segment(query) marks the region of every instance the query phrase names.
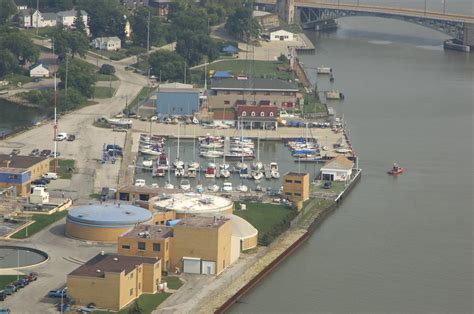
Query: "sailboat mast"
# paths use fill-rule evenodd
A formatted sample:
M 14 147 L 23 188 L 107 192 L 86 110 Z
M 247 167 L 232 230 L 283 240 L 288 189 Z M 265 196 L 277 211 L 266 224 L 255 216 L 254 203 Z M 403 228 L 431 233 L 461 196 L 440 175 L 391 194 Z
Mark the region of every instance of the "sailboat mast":
M 180 125 L 178 121 L 178 136 L 177 151 L 177 158 L 179 161 L 179 156 L 180 140 Z

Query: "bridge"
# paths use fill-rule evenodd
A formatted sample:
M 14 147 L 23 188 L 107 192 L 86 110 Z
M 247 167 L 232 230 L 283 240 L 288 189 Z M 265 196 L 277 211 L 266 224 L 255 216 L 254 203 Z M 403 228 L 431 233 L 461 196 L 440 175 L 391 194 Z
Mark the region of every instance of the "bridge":
M 320 0 L 276 0 L 280 15 L 289 23 L 298 23 L 305 29 L 310 29 L 321 30 L 334 27 L 336 26 L 335 19 L 347 16 L 353 16 L 357 15 L 368 16 L 375 16 L 402 20 L 424 26 L 447 34 L 455 39 L 464 45 L 474 47 L 474 16 L 458 14 L 446 13 L 445 6 L 443 12 L 439 12 L 415 9 L 366 4 L 354 3 L 329 2 Z

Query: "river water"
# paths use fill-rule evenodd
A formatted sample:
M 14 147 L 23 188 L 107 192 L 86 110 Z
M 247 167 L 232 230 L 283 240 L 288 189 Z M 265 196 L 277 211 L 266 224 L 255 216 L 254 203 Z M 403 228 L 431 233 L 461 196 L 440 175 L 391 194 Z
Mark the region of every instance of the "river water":
M 331 88 L 327 78 L 318 77 L 319 89 L 337 88 L 346 95 L 345 103 L 335 103 L 334 107 L 348 122 L 353 144 L 358 151 L 364 171 L 362 179 L 342 205 L 300 249 L 231 309 L 230 313 L 272 313 L 321 312 L 342 313 L 354 312 L 473 313 L 473 151 L 474 55 L 442 50 L 442 42 L 445 36 L 429 29 L 397 21 L 363 17 L 352 17 L 339 20 L 338 32 L 321 35 L 312 34 L 317 46 L 317 55 L 300 57 L 307 67 L 325 65 L 333 67 L 335 82 Z M 408 171 L 398 178 L 389 177 L 386 172 L 396 160 Z M 472 14 L 472 1 L 459 1 L 458 11 Z M 312 80 L 316 79 L 315 71 L 309 70 Z

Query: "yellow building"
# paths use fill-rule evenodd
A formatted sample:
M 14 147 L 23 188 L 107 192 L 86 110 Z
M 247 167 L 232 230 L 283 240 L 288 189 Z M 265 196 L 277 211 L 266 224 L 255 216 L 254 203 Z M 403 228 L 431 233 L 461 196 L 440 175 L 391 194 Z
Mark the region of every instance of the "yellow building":
M 205 274 L 220 274 L 231 262 L 231 240 L 232 226 L 230 218 L 221 217 L 195 216 L 183 219 L 172 227 L 157 225 L 140 225 L 118 238 L 118 250 L 119 254 L 160 257 L 163 261 L 163 269 L 170 271 L 179 270 L 186 273 Z M 237 250 L 241 247 L 237 241 Z
M 159 259 L 134 256 L 127 256 L 115 254 L 99 254 L 69 274 L 67 278 L 68 296 L 75 300 L 78 305 L 86 305 L 89 303 L 95 303 L 97 307 L 118 311 L 139 297 L 143 294 L 155 294 L 158 290 L 158 286 L 161 281 L 161 264 Z
M 294 202 L 303 202 L 309 199 L 309 184 L 310 186 L 309 177 L 309 173 L 303 173 L 289 172 L 283 176 L 283 192 L 285 196 Z

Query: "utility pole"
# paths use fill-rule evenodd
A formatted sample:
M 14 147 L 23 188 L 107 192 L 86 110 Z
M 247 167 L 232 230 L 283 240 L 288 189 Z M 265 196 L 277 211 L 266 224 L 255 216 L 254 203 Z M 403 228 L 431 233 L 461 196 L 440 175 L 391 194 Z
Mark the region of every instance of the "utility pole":
M 36 14 L 37 12 L 36 19 L 36 35 L 38 35 L 39 17 L 39 0 L 37 0 L 37 4 L 36 11 L 37 11 Z
M 425 0 L 424 3 L 424 13 L 426 16 L 427 4 L 427 0 Z
M 54 153 L 54 173 L 57 173 L 57 125 L 57 89 L 56 72 L 54 75 L 54 125 L 53 129 Z
M 446 0 L 442 0 L 443 4 L 443 14 L 446 14 Z
M 149 53 L 150 45 L 149 47 L 150 35 L 150 12 L 148 12 L 148 16 L 147 29 L 147 54 Z
M 186 84 L 186 62 L 185 60 L 184 67 L 184 84 Z
M 65 101 L 67 105 L 67 101 L 68 97 L 67 99 L 68 85 L 68 56 L 66 52 L 66 67 L 65 84 Z

